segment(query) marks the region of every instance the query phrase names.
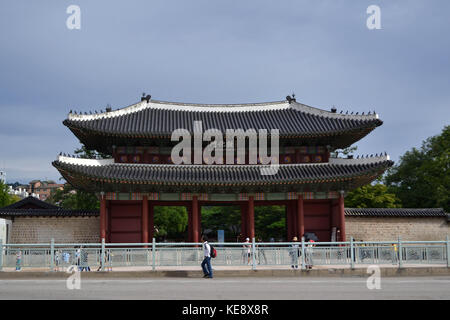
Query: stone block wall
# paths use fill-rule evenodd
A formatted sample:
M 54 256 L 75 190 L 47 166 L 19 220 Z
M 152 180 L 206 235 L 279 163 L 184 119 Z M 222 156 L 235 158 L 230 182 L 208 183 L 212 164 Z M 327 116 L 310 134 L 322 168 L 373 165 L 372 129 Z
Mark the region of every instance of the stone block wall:
M 85 243 L 100 242 L 100 221 L 99 217 L 15 217 L 12 224 L 10 243 L 49 243 L 53 237 L 56 243 Z
M 362 217 L 346 216 L 346 236 L 348 241 L 352 235 L 355 240 L 374 241 L 382 241 L 397 240 L 399 236 L 404 240 L 432 241 L 433 240 L 445 240 L 447 235 L 450 236 L 450 225 L 445 217 Z
M 434 240 L 445 240 L 447 235 L 450 236 L 450 223 L 448 223 L 446 218 L 440 217 L 356 217 L 346 216 L 346 227 L 347 241 L 352 235 L 355 240 L 374 241 L 384 241 L 397 240 L 398 236 L 401 236 L 402 240 L 417 240 L 421 241 Z M 99 235 L 100 231 L 100 222 L 99 217 L 15 217 L 12 223 L 10 239 L 10 243 L 49 243 L 53 237 L 57 243 L 87 243 L 100 242 Z

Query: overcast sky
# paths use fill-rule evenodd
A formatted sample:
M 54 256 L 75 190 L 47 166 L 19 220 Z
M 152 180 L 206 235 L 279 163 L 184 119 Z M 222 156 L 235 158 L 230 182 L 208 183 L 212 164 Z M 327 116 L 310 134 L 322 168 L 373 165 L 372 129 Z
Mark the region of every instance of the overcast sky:
M 376 110 L 384 124 L 358 143 L 358 154 L 388 152 L 394 160 L 429 136 L 439 134 L 444 126 L 450 124 L 450 0 L 371 1 L 359 0 L 285 1 L 241 0 L 213 1 L 209 0 L 113 1 L 64 0 L 53 1 L 1 0 L 0 5 L 0 170 L 6 170 L 8 182 L 27 182 L 33 179 L 59 179 L 59 173 L 50 165 L 60 151 L 71 153 L 79 146 L 78 140 L 62 123 L 70 109 L 85 111 L 104 109 L 108 103 L 115 109 L 138 102 L 143 91 L 159 100 L 200 103 L 244 103 L 282 100 L 294 91 L 298 102 L 328 110 L 332 107 L 361 113 Z M 81 30 L 69 30 L 66 25 L 68 5 L 77 4 L 81 10 Z M 374 4 L 381 8 L 381 30 L 369 30 L 366 25 L 368 6 Z

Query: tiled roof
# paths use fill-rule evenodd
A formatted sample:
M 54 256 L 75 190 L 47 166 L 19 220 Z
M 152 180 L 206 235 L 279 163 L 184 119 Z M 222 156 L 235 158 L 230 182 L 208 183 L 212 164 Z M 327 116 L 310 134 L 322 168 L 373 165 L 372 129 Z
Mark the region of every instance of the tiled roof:
M 441 208 L 345 208 L 345 216 L 370 216 L 409 217 L 446 217 L 449 215 Z
M 225 133 L 227 129 L 268 129 L 279 129 L 280 137 L 292 137 L 305 138 L 331 136 L 353 133 L 354 137 L 347 137 L 343 143 L 347 145 L 360 139 L 382 123 L 377 114 L 353 115 L 335 113 L 311 107 L 300 103 L 283 101 L 267 103 L 228 105 L 188 104 L 152 100 L 149 102 L 143 101 L 125 108 L 98 114 L 78 114 L 70 113 L 68 117 L 63 123 L 71 129 L 79 139 L 89 141 L 88 137 L 96 134 L 110 136 L 134 138 L 170 137 L 173 131 L 180 128 L 193 132 L 194 121 L 202 121 L 203 130 L 217 129 Z M 94 142 L 102 146 L 98 141 Z
M 50 204 L 30 196 L 17 202 L 5 207 L 0 208 L 0 217 L 27 216 L 95 216 L 99 214 L 97 210 L 74 210 L 64 209 L 58 206 Z
M 254 189 L 263 188 L 272 185 L 281 185 L 293 187 L 300 184 L 320 183 L 332 183 L 361 178 L 371 180 L 393 164 L 387 157 L 377 157 L 379 158 L 357 160 L 349 158 L 349 163 L 342 162 L 337 164 L 329 163 L 305 164 L 280 164 L 278 172 L 274 175 L 261 175 L 261 165 L 182 165 L 160 164 L 133 164 L 115 163 L 103 165 L 89 165 L 89 160 L 83 164 L 67 161 L 54 160 L 53 165 L 60 171 L 64 178 L 72 184 L 82 188 L 87 188 L 91 185 L 98 184 L 95 188 L 102 188 L 106 191 L 116 191 L 113 185 L 122 185 L 122 187 L 130 188 L 134 185 L 137 189 L 151 190 L 168 188 L 187 189 L 198 187 L 203 187 L 209 190 L 218 189 L 222 190 L 233 187 Z
M 19 209 L 22 207 L 27 206 L 31 206 L 38 207 L 42 209 L 58 209 L 59 207 L 46 202 L 40 200 L 32 196 L 29 196 L 25 198 L 8 206 L 1 208 L 0 209 Z
M 63 217 L 84 216 L 98 216 L 100 211 L 96 210 L 72 210 L 59 208 L 55 209 L 14 209 L 0 208 L 0 217 L 7 217 L 30 216 L 59 216 Z

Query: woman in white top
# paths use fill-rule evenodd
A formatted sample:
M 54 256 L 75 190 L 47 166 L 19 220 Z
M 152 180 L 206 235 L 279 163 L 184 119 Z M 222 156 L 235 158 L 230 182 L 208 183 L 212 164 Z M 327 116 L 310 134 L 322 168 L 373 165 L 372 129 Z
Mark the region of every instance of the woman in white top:
M 251 245 L 249 241 L 251 239 L 247 238 L 246 239 L 245 243 L 243 247 L 244 247 L 244 251 L 246 247 L 246 253 L 248 261 L 247 261 L 249 266 L 250 262 L 251 254 Z

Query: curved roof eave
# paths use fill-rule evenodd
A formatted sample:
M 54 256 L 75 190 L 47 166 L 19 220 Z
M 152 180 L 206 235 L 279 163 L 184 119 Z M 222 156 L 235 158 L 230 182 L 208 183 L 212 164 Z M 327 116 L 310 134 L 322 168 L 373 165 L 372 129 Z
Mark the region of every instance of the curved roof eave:
M 61 173 L 86 177 L 91 179 L 110 180 L 118 180 L 127 183 L 161 183 L 165 184 L 188 183 L 210 184 L 214 182 L 221 184 L 250 184 L 254 183 L 259 184 L 279 182 L 284 183 L 293 183 L 301 181 L 311 182 L 323 180 L 325 181 L 340 178 L 349 178 L 374 174 L 390 167 L 394 163 L 386 156 L 367 158 L 359 160 L 355 159 L 344 159 L 339 163 L 283 164 L 279 165 L 277 173 L 271 176 L 263 176 L 260 170 L 267 166 L 259 165 L 182 165 L 160 164 L 139 164 L 107 163 L 100 166 L 96 160 L 86 159 L 73 159 L 66 157 L 60 157 L 52 163 Z
M 234 113 L 279 110 L 294 109 L 294 110 L 310 114 L 339 119 L 361 120 L 380 119 L 377 113 L 369 113 L 365 115 L 337 113 L 313 107 L 294 101 L 290 103 L 286 100 L 280 101 L 256 103 L 236 104 L 201 104 L 187 103 L 171 102 L 155 100 L 150 101 L 142 101 L 123 108 L 93 114 L 69 113 L 67 120 L 76 121 L 88 121 L 118 117 L 134 113 L 148 109 L 155 109 L 171 111 L 205 112 L 212 113 Z
M 125 108 L 98 114 L 78 114 L 70 113 L 67 119 L 62 123 L 70 128 L 80 140 L 87 139 L 89 135 L 137 138 L 167 137 L 171 135 L 174 130 L 182 128 L 192 131 L 194 121 L 202 121 L 205 129 L 218 129 L 224 133 L 229 129 L 268 129 L 278 129 L 281 137 L 286 138 L 306 138 L 343 135 L 366 131 L 366 134 L 383 123 L 376 114 L 358 115 L 349 115 L 332 112 L 308 106 L 300 103 L 283 101 L 264 103 L 229 105 L 208 105 L 173 103 L 153 100 L 149 102 L 143 101 Z

